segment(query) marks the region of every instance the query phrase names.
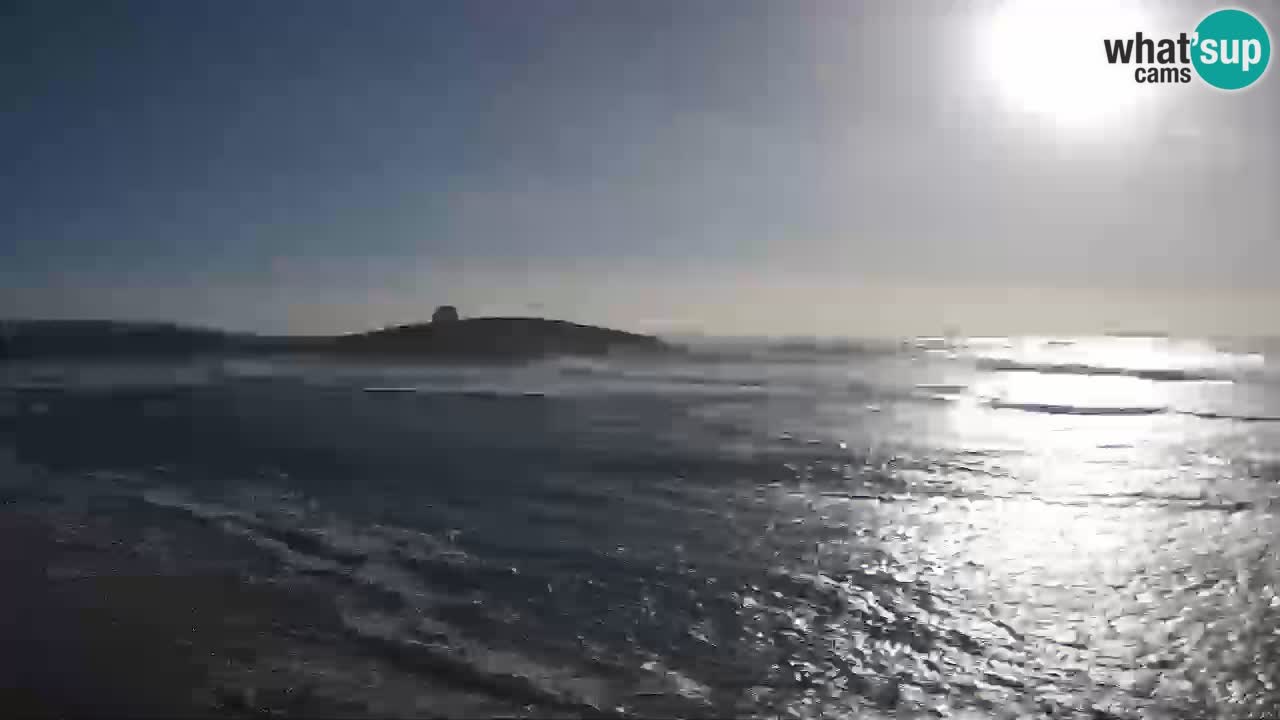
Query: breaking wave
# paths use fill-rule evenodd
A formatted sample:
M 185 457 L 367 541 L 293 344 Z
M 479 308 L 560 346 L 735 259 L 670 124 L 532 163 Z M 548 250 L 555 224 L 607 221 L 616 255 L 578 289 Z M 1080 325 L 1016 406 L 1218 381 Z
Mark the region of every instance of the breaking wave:
M 1121 376 L 1161 382 L 1231 382 L 1233 378 L 1225 373 L 1199 369 L 1150 369 L 1115 367 L 1080 364 L 1027 363 L 1008 359 L 986 358 L 978 358 L 977 365 L 980 369 L 995 372 L 1017 372 L 1095 376 Z

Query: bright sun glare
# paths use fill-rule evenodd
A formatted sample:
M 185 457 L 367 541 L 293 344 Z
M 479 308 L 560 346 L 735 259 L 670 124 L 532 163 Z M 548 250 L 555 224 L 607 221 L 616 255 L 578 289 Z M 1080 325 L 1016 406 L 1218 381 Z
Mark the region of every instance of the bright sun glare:
M 1155 32 L 1152 15 L 1128 0 L 1078 0 L 1074 2 L 1047 2 L 1031 0 L 1006 0 L 998 6 L 979 36 L 981 59 L 999 97 L 1012 112 L 1029 114 L 1065 129 L 1105 129 L 1122 122 L 1127 122 L 1147 94 L 1124 67 L 1106 63 L 1102 42 L 1103 38 L 1132 36 L 1136 31 Z

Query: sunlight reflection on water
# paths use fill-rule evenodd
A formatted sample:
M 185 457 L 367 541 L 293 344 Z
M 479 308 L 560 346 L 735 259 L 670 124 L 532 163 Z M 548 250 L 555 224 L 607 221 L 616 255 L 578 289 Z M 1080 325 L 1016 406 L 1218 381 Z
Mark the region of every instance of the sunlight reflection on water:
M 1277 710 L 1279 600 L 1274 546 L 1276 485 L 1261 482 L 1240 459 L 1240 450 L 1274 445 L 1274 430 L 1232 422 L 1207 423 L 1179 409 L 1218 401 L 1231 380 L 1196 378 L 1196 374 L 1259 368 L 1261 356 L 1225 357 L 1201 347 L 1169 348 L 1161 341 L 1101 341 L 1063 353 L 1023 354 L 1013 369 L 977 374 L 938 415 L 901 408 L 876 442 L 881 449 L 933 445 L 962 460 L 922 471 L 896 473 L 909 484 L 892 502 L 844 500 L 851 506 L 844 520 L 820 499 L 809 497 L 804 510 L 826 524 L 847 527 L 855 537 L 870 534 L 889 559 L 884 571 L 900 583 L 885 613 L 921 618 L 908 637 L 933 637 L 915 647 L 916 655 L 950 668 L 946 688 L 929 687 L 928 676 L 885 640 L 880 677 L 899 677 L 891 705 L 897 717 L 967 709 L 1017 718 L 1047 712 L 1056 717 L 1211 715 L 1230 718 L 1271 717 Z M 814 559 L 832 577 L 870 570 L 855 544 L 832 538 Z M 1156 380 L 1120 374 L 1126 371 L 1187 371 L 1187 381 Z M 941 601 L 951 608 L 932 615 L 925 609 Z M 914 600 L 907 587 L 926 588 Z M 871 656 L 854 654 L 855 665 Z

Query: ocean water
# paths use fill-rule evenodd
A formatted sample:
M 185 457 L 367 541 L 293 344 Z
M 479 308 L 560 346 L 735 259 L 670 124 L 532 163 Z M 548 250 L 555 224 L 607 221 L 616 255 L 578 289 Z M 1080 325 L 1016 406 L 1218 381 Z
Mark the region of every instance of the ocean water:
M 1273 349 L 1236 343 L 1138 338 L 935 338 L 896 343 L 803 344 L 704 343 L 680 359 L 550 360 L 517 367 L 355 366 L 300 360 L 191 361 L 177 364 L 19 365 L 0 368 L 0 536 L 10 641 L 3 666 L 12 698 L 77 708 L 371 717 L 441 715 L 937 718 L 1260 718 L 1280 715 L 1280 372 Z

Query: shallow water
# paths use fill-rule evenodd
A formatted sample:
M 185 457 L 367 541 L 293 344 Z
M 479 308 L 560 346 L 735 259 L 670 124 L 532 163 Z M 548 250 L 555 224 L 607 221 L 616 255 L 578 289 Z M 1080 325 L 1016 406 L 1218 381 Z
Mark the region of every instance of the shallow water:
M 1144 339 L 990 339 L 833 346 L 708 346 L 681 361 L 553 361 L 515 368 L 353 367 L 301 361 L 205 361 L 177 365 L 8 366 L 0 398 L 0 495 L 5 513 L 43 527 L 54 543 L 45 573 L 49 586 L 118 616 L 203 608 L 210 633 L 173 638 L 201 667 L 190 698 L 198 707 L 360 715 L 458 714 L 931 717 L 1272 717 L 1280 715 L 1280 566 L 1275 550 L 1280 472 L 1280 376 L 1271 357 L 1246 347 Z M 224 600 L 172 588 L 210 582 L 229 577 Z

